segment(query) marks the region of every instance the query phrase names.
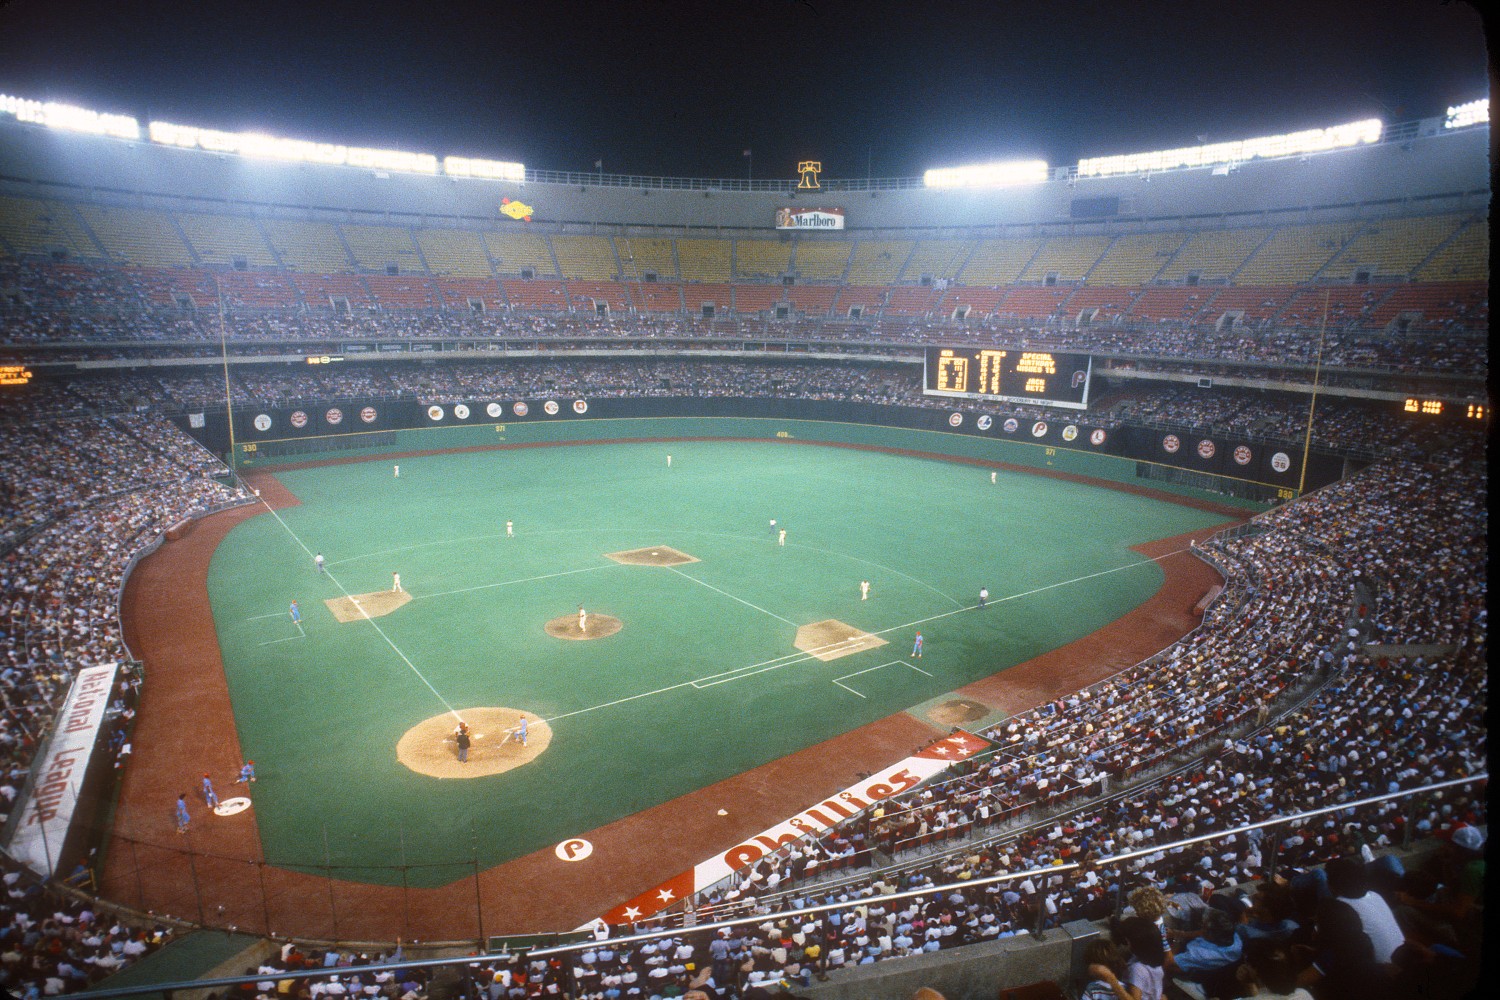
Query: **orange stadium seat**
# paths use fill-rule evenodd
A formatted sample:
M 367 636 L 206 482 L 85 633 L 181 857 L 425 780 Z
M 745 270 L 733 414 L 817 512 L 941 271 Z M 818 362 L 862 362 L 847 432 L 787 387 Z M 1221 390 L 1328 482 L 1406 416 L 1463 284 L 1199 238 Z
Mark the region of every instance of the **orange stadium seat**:
M 568 310 L 568 296 L 565 284 L 559 280 L 540 280 L 502 279 L 501 284 L 508 300 L 514 308 L 525 310 L 563 312 Z

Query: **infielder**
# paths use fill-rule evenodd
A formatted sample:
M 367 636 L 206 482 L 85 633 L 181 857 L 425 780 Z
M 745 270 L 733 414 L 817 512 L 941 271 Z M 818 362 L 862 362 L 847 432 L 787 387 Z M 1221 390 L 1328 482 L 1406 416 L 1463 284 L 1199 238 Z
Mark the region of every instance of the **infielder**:
M 787 532 L 784 528 L 779 531 L 778 542 L 778 546 L 784 546 Z
M 255 764 L 253 760 L 247 760 L 240 770 L 239 775 L 235 783 L 252 783 L 256 781 Z
M 190 823 L 190 816 L 186 802 L 186 793 L 182 793 L 178 797 L 176 804 L 176 811 L 175 815 L 176 823 L 176 830 L 178 834 L 182 834 L 188 831 Z
M 513 537 L 513 522 L 508 520 L 506 523 L 506 537 Z
M 520 717 L 519 727 L 516 733 L 516 738 L 524 748 L 527 744 L 528 726 L 527 717 L 523 714 Z
M 218 797 L 213 787 L 209 773 L 205 772 L 203 775 L 202 785 L 206 803 L 210 808 L 217 807 L 219 803 Z
M 860 583 L 861 593 L 861 600 L 867 600 L 870 587 L 869 581 L 865 580 Z
M 393 583 L 392 592 L 399 593 L 403 592 L 399 572 L 393 573 Z
M 982 586 L 979 591 L 978 606 L 981 609 L 985 607 L 989 597 L 989 593 L 986 587 Z
M 578 610 L 578 619 L 580 632 L 586 633 L 587 612 L 581 603 Z
M 321 552 L 318 552 L 314 558 L 315 565 L 319 573 L 321 574 L 325 572 L 324 565 L 325 560 Z
M 915 636 L 912 654 L 913 658 L 921 658 L 923 654 L 923 646 L 924 642 L 923 635 L 919 630 Z
M 300 624 L 301 619 L 299 605 L 294 599 L 290 604 L 289 613 L 291 621 L 295 624 Z

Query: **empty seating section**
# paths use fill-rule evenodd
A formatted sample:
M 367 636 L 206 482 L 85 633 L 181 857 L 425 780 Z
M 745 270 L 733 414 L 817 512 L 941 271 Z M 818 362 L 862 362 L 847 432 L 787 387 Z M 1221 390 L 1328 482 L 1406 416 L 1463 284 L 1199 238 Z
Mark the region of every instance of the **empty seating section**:
M 628 280 L 639 280 L 647 272 L 655 273 L 662 280 L 675 279 L 678 275 L 677 265 L 674 255 L 673 240 L 665 238 L 627 237 L 616 237 L 614 241 L 623 277 Z
M 729 239 L 679 239 L 675 241 L 681 278 L 690 282 L 727 282 L 733 277 L 731 264 L 733 247 Z
M 506 276 L 520 276 L 524 270 L 531 269 L 537 277 L 559 275 L 546 236 L 533 233 L 511 230 L 504 232 L 490 231 L 483 233 L 484 240 L 494 264 L 496 273 Z
M 1152 233 L 1120 236 L 1116 238 L 1088 275 L 1088 284 L 1110 286 L 1144 285 L 1150 283 L 1182 246 L 1187 237 L 1187 233 Z
M 784 301 L 783 290 L 780 286 L 764 285 L 733 285 L 734 307 L 737 312 L 747 314 L 771 310 L 776 304 Z M 826 289 L 830 294 L 833 289 Z M 831 293 L 829 297 L 831 303 Z
M 847 283 L 851 285 L 889 285 L 894 283 L 901 274 L 915 244 L 911 241 L 875 241 L 861 240 L 855 244 L 848 268 Z
M 1021 319 L 1043 319 L 1060 314 L 1061 303 L 1074 289 L 1070 287 L 1033 287 L 1029 288 L 1015 288 L 995 310 L 994 315 Z
M 362 279 L 369 289 L 376 304 L 383 309 L 406 310 L 431 310 L 438 307 L 440 299 L 435 280 L 424 276 L 403 276 L 371 275 Z
M 317 275 L 309 274 L 292 274 L 291 278 L 309 309 L 315 311 L 341 310 L 345 303 L 350 311 L 368 310 L 374 304 L 360 276 L 332 274 Z
M 439 277 L 436 281 L 444 308 L 452 310 L 475 310 L 474 302 L 482 302 L 486 312 L 502 310 L 508 304 L 497 280 L 454 277 Z
M 925 275 L 937 279 L 955 280 L 974 247 L 974 241 L 963 239 L 935 239 L 918 241 L 908 260 L 901 279 L 912 283 L 919 282 Z
M 1063 304 L 1065 313 L 1070 318 L 1086 310 L 1097 310 L 1099 318 L 1119 316 L 1127 312 L 1138 292 L 1138 288 L 1098 287 L 1091 285 L 1078 288 Z
M 1278 324 L 1317 329 L 1323 324 L 1326 304 L 1326 322 L 1329 329 L 1341 329 L 1366 318 L 1377 303 L 1388 295 L 1392 289 L 1390 285 L 1352 285 L 1332 286 L 1327 285 L 1304 288 L 1296 292 L 1276 317 Z
M 155 305 L 174 307 L 181 305 L 179 298 L 186 295 L 191 308 L 210 310 L 217 309 L 218 299 L 213 276 L 206 271 L 194 269 L 125 268 L 125 273 L 131 277 L 135 285 L 143 290 L 148 301 Z
M 959 278 L 965 285 L 997 287 L 1013 284 L 1018 279 L 1028 263 L 1035 255 L 1042 242 L 1039 238 L 1018 238 L 1014 239 L 987 239 L 979 241 L 963 268 Z
M 1361 223 L 1328 223 L 1323 224 L 1283 226 L 1276 229 L 1271 236 L 1250 258 L 1234 277 L 1236 284 L 1247 285 L 1278 283 L 1297 284 L 1309 281 L 1342 250 L 1349 241 L 1365 225 Z
M 293 270 L 311 273 L 342 273 L 351 271 L 354 266 L 336 229 L 328 223 L 276 219 L 262 221 L 262 228 L 285 265 Z
M 940 291 L 932 287 L 905 285 L 889 288 L 884 313 L 896 315 L 928 315 L 936 306 L 941 295 Z
M 1216 323 L 1227 312 L 1243 312 L 1242 322 L 1249 324 L 1260 324 L 1270 319 L 1285 305 L 1294 290 L 1286 287 L 1230 287 L 1221 289 L 1208 303 L 1208 311 L 1199 317 L 1200 322 Z
M 1270 230 L 1263 227 L 1241 229 L 1219 230 L 1194 233 L 1179 250 L 1176 258 L 1167 263 L 1156 280 L 1181 282 L 1196 274 L 1205 282 L 1225 280 L 1238 270 L 1255 250 L 1266 238 Z
M 734 268 L 736 278 L 753 280 L 778 279 L 792 269 L 790 263 L 792 246 L 790 242 L 768 240 L 738 239 L 734 242 Z
M 266 310 L 282 310 L 298 308 L 302 299 L 287 274 L 273 272 L 241 272 L 229 271 L 217 275 L 218 287 L 228 307 L 235 309 Z
M 177 212 L 175 218 L 199 262 L 205 265 L 231 267 L 240 262 L 249 267 L 260 268 L 275 268 L 278 263 L 255 220 L 246 217 L 185 212 Z
M 1154 286 L 1143 290 L 1131 306 L 1130 315 L 1143 319 L 1187 324 L 1191 321 L 1218 289 L 1209 286 L 1179 287 Z
M 1042 282 L 1049 274 L 1056 274 L 1058 281 L 1080 282 L 1107 249 L 1111 241 L 1108 237 L 1092 237 L 1068 236 L 1048 238 L 1020 277 L 1022 281 Z
M 430 274 L 477 278 L 489 277 L 493 275 L 484 243 L 479 233 L 465 230 L 422 227 L 415 230 L 416 241 Z
M 826 316 L 834 307 L 839 290 L 833 287 L 823 286 L 794 286 L 786 290 L 786 298 L 792 309 L 809 316 Z
M 1486 214 L 1472 219 L 1450 242 L 1439 248 L 1430 260 L 1421 265 L 1414 278 L 1423 281 L 1489 281 L 1489 220 Z
M 637 309 L 644 312 L 677 313 L 684 309 L 680 285 L 673 283 L 636 282 L 627 286 Z
M 863 317 L 871 317 L 878 313 L 885 304 L 887 288 L 881 287 L 846 286 L 840 289 L 835 289 L 837 296 L 834 302 L 833 311 L 836 316 L 848 316 L 851 308 L 859 308 Z
M 704 304 L 713 304 L 717 313 L 731 311 L 733 294 L 730 285 L 721 283 L 685 284 L 682 291 L 685 306 L 690 313 L 699 314 Z
M 840 281 L 848 267 L 851 254 L 851 244 L 840 241 L 800 240 L 796 245 L 792 267 L 801 280 L 816 281 Z
M 1405 277 L 1423 261 L 1442 243 L 1455 233 L 1464 220 L 1462 215 L 1451 214 L 1431 217 L 1384 220 L 1371 223 L 1352 240 L 1319 277 L 1324 280 L 1352 280 L 1358 272 L 1365 272 L 1374 277 Z
M 940 315 L 949 316 L 965 307 L 969 309 L 971 315 L 977 318 L 992 315 L 1008 294 L 1009 289 L 957 287 L 951 289 L 944 294 L 939 306 Z
M 633 308 L 628 286 L 612 281 L 569 280 L 566 284 L 573 309 L 589 312 L 595 311 L 598 303 L 603 303 L 612 311 L 626 312 Z
M 188 266 L 194 263 L 191 253 L 171 218 L 166 213 L 133 209 L 80 204 L 76 206 L 80 217 L 110 257 L 122 263 L 161 267 Z
M 101 251 L 78 220 L 70 203 L 19 197 L 0 196 L 0 238 L 17 255 L 43 255 L 58 252 L 81 258 L 100 258 Z
M 552 246 L 563 278 L 581 278 L 591 280 L 610 280 L 617 277 L 620 269 L 611 243 L 607 237 L 561 235 L 552 237 Z
M 524 280 L 502 279 L 501 284 L 512 307 L 523 310 L 550 311 L 565 311 L 568 307 L 567 292 L 563 282 L 558 280 Z
M 1487 323 L 1488 283 L 1484 282 L 1410 284 L 1397 287 L 1370 315 L 1368 324 L 1381 329 L 1404 315 L 1417 318 L 1423 328 L 1441 328 L 1458 323 L 1472 331 L 1482 331 Z
M 359 270 L 367 272 L 385 273 L 392 264 L 402 274 L 426 272 L 411 231 L 405 227 L 399 227 L 346 224 L 340 227 Z

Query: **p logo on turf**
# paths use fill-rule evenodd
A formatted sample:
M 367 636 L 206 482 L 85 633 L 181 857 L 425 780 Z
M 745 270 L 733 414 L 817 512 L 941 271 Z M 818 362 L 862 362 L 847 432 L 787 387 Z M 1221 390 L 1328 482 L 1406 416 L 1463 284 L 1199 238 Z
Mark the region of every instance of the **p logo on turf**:
M 592 854 L 593 846 L 590 841 L 579 838 L 574 838 L 559 843 L 555 849 L 556 856 L 561 860 L 569 862 L 575 862 L 584 860 Z

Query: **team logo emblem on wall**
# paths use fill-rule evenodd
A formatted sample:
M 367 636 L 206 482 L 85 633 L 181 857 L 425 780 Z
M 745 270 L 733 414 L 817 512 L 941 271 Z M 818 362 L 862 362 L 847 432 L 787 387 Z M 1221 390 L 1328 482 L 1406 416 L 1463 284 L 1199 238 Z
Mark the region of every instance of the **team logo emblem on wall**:
M 367 406 L 361 409 L 359 416 L 361 421 L 367 424 L 374 423 L 378 416 L 377 410 L 373 407 Z
M 588 404 L 586 400 L 582 399 L 573 400 L 572 408 L 575 413 L 581 415 L 587 412 L 588 408 Z
M 948 420 L 951 427 L 959 427 L 963 422 L 964 418 L 962 413 L 955 412 L 951 414 Z
M 986 414 L 978 417 L 976 423 L 977 428 L 982 431 L 988 431 L 992 425 L 993 421 L 991 415 Z
M 1067 442 L 1071 442 L 1075 440 L 1078 434 L 1078 429 L 1076 425 L 1066 425 L 1061 434 L 1062 439 Z
M 306 426 L 308 421 L 307 415 L 304 411 L 298 410 L 292 413 L 289 418 L 291 425 L 295 428 L 300 429 Z
M 341 423 L 343 416 L 342 411 L 338 408 L 330 408 L 325 414 L 325 419 L 329 425 L 336 426 Z
M 527 415 L 529 411 L 529 408 L 525 402 L 516 402 L 512 408 L 514 414 L 519 417 L 523 417 Z
M 1174 454 L 1180 449 L 1180 440 L 1176 435 L 1168 434 L 1163 439 L 1162 446 L 1167 453 Z
M 1005 433 L 1015 433 L 1019 426 L 1018 421 L 1014 418 L 1007 418 L 1003 423 L 1002 428 Z
M 1271 459 L 1271 465 L 1274 471 L 1278 473 L 1285 473 L 1290 467 L 1291 461 L 1288 455 L 1283 452 L 1275 452 Z
M 503 406 L 494 402 L 487 404 L 486 411 L 487 415 L 491 418 L 498 418 L 502 416 L 503 412 Z
M 270 429 L 272 425 L 272 418 L 266 414 L 258 414 L 253 421 L 253 425 L 256 430 L 260 432 L 264 432 Z
M 1207 439 L 1202 439 L 1197 446 L 1197 452 L 1202 459 L 1210 459 L 1214 456 L 1216 449 L 1215 443 L 1211 440 Z
M 548 416 L 555 415 L 559 412 L 559 404 L 554 400 L 547 400 L 542 407 Z
M 1034 437 L 1041 438 L 1047 433 L 1048 425 L 1043 421 L 1037 421 L 1032 425 L 1031 432 Z
M 1089 439 L 1092 445 L 1097 446 L 1102 445 L 1106 439 L 1106 432 L 1102 429 L 1096 429 L 1092 431 Z
M 1234 462 L 1242 466 L 1248 465 L 1252 459 L 1252 452 L 1249 446 L 1241 445 L 1236 447 L 1233 453 Z
M 470 412 L 469 407 L 465 404 L 460 403 L 453 406 L 453 412 L 456 419 L 463 420 L 468 419 Z
M 444 411 L 441 406 L 433 405 L 428 408 L 427 414 L 432 421 L 441 421 L 444 416 Z

